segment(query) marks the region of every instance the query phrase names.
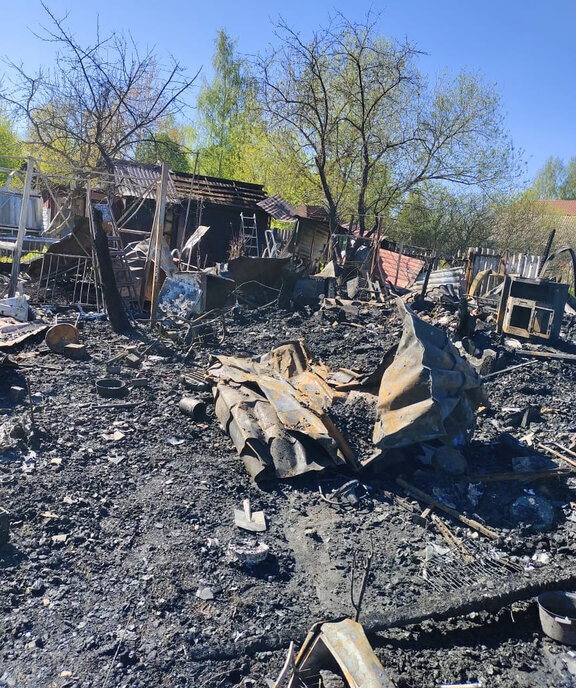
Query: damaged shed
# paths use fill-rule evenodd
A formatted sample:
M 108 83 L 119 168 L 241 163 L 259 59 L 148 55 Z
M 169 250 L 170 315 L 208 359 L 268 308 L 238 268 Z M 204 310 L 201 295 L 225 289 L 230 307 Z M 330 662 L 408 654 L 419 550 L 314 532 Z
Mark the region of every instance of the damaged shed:
M 176 243 L 172 243 L 171 247 L 182 246 L 199 225 L 210 226 L 210 230 L 199 244 L 197 261 L 197 265 L 202 266 L 226 261 L 229 256 L 230 246 L 234 239 L 240 237 L 242 230 L 242 215 L 247 223 L 255 222 L 259 247 L 265 246 L 264 233 L 269 223 L 268 215 L 257 205 L 266 195 L 262 185 L 201 175 L 196 175 L 173 171 L 171 174 L 180 203 L 175 224 L 177 231 Z
M 264 232 L 268 225 L 268 215 L 256 204 L 266 197 L 262 185 L 174 171 L 170 171 L 167 188 L 165 225 L 164 234 L 170 248 L 181 248 L 201 224 L 211 228 L 196 247 L 196 264 L 203 266 L 226 261 L 233 239 L 240 236 L 242 217 L 255 221 L 260 246 L 264 246 Z M 143 238 L 151 232 L 156 204 L 156 184 L 160 178 L 161 166 L 117 160 L 114 171 L 116 191 L 113 211 L 117 220 L 124 215 L 130 206 L 136 206 L 123 224 L 122 232 L 126 241 Z
M 302 205 L 295 208 L 277 195 L 265 199 L 258 203 L 259 207 L 276 220 L 283 223 L 292 223 L 292 227 L 280 230 L 282 241 L 287 250 L 313 270 L 317 269 L 320 263 L 326 259 L 330 237 L 329 220 L 328 215 L 323 207 L 311 205 Z

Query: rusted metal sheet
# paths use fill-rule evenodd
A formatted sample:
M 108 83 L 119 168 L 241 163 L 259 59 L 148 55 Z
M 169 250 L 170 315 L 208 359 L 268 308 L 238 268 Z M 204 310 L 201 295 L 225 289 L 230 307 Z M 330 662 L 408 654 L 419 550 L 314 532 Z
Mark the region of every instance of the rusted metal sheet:
M 379 392 L 378 415 L 373 434 L 373 442 L 382 449 L 406 446 L 435 439 L 448 443 L 466 441 L 475 424 L 475 411 L 485 400 L 480 377 L 468 362 L 462 358 L 443 331 L 419 319 L 400 299 L 396 299 L 397 306 L 404 321 L 404 328 L 395 358 L 383 373 Z
M 322 470 L 328 466 L 343 465 L 346 461 L 331 430 L 323 420 L 325 410 L 330 406 L 334 394 L 324 379 L 311 368 L 308 355 L 302 342 L 292 342 L 271 352 L 258 361 L 224 356 L 219 357 L 208 373 L 215 383 L 216 413 L 222 426 L 230 435 L 250 474 L 255 478 L 276 477 L 287 478 L 312 470 Z M 318 373 L 327 374 L 326 370 L 319 366 Z
M 292 659 L 293 651 L 289 651 L 289 656 L 273 688 L 316 688 L 319 683 L 319 675 L 322 670 L 329 670 L 343 677 L 348 688 L 393 688 L 393 684 L 387 676 L 384 668 L 376 656 L 360 624 L 350 619 L 346 619 L 336 623 L 318 623 L 313 626 L 295 660 L 293 670 L 289 669 L 289 663 Z
M 379 256 L 380 268 L 385 275 L 388 281 L 392 283 L 396 282 L 396 286 L 404 288 L 411 286 L 425 266 L 425 261 L 420 259 L 385 249 L 379 249 Z

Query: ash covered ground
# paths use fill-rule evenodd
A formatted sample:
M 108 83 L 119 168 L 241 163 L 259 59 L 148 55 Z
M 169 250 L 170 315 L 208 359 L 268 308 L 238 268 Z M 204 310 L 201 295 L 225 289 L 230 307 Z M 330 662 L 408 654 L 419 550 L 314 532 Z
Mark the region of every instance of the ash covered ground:
M 354 615 L 350 593 L 351 563 L 375 552 L 360 617 L 378 656 L 395 685 L 406 688 L 472 682 L 495 688 L 576 686 L 576 662 L 566 647 L 546 638 L 540 629 L 534 600 L 514 601 L 513 591 L 543 581 L 550 584 L 573 576 L 576 480 L 571 476 L 525 484 L 518 482 L 464 483 L 409 456 L 395 466 L 372 465 L 359 475 L 332 471 L 261 485 L 254 484 L 214 415 L 211 393 L 200 394 L 207 403 L 206 417 L 196 421 L 180 412 L 183 373 L 205 371 L 212 354 L 257 356 L 286 341 L 303 337 L 314 358 L 331 366 L 371 371 L 400 336 L 401 322 L 390 308 L 362 309 L 353 324 L 327 313 L 287 312 L 271 308 L 226 315 L 227 334 L 223 343 L 196 348 L 193 360 L 183 362 L 182 349 L 142 328 L 129 338 L 112 334 L 108 322 L 86 321 L 80 331 L 90 358 L 75 362 L 48 351 L 40 340 L 31 340 L 9 351 L 18 368 L 0 367 L 0 419 L 10 432 L 0 458 L 1 505 L 11 513 L 11 542 L 0 549 L 0 687 L 202 687 L 263 686 L 279 672 L 289 640 L 301 642 L 312 623 Z M 575 431 L 575 365 L 547 359 L 485 382 L 491 406 L 479 414 L 475 438 L 465 451 L 469 474 L 512 471 L 522 455 L 514 441 L 572 443 Z M 501 537 L 492 542 L 446 516 L 445 521 L 473 556 L 467 565 L 429 521 L 417 518 L 425 506 L 410 498 L 395 482 L 398 475 L 498 531 Z M 124 366 L 119 376 L 126 381 L 138 374 L 148 379 L 148 387 L 134 387 L 124 402 L 136 404 L 124 409 L 106 409 L 94 390 L 94 380 L 107 376 L 105 361 L 128 345 L 144 354 L 139 371 Z M 359 456 L 370 456 L 374 409 L 361 395 L 336 402 L 331 415 Z M 535 528 L 529 514 L 518 520 L 510 508 L 529 489 L 553 508 L 553 525 L 544 531 Z M 231 561 L 228 545 L 246 537 L 264 541 L 271 550 L 266 562 L 250 568 Z M 253 537 L 234 526 L 233 512 L 248 496 L 254 509 L 265 511 L 269 530 Z M 322 498 L 356 476 L 367 490 L 357 507 L 329 504 Z M 32 429 L 27 402 L 12 405 L 7 397 L 10 385 L 25 386 L 28 379 L 36 413 Z M 466 611 L 466 602 L 494 598 L 491 610 Z M 541 409 L 520 428 L 514 415 L 530 406 Z M 506 351 L 497 365 L 504 367 L 522 360 Z M 497 346 L 497 337 L 487 332 L 487 343 Z M 450 616 L 459 604 L 463 614 Z

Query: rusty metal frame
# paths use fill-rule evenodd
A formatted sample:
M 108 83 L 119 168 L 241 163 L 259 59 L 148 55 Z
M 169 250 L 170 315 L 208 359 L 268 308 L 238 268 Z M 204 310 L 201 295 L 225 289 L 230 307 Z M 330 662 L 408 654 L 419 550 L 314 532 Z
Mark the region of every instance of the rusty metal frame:
M 35 303 L 45 303 L 60 297 L 65 297 L 66 301 L 70 303 L 94 307 L 99 311 L 103 306 L 103 302 L 97 273 L 91 256 L 82 256 L 52 253 L 45 253 L 42 257 L 42 263 L 38 280 L 35 289 L 31 295 L 31 300 Z M 71 294 L 65 292 L 62 288 L 62 282 L 63 278 L 70 278 L 72 290 Z

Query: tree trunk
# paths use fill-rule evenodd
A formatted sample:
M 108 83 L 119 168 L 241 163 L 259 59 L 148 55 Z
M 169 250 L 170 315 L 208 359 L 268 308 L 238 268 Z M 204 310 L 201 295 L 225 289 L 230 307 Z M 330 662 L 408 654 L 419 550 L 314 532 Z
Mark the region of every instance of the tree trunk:
M 363 157 L 364 162 L 362 169 L 362 175 L 358 198 L 357 208 L 360 231 L 360 236 L 365 236 L 366 232 L 366 196 L 369 180 L 369 163 L 368 152 L 365 145 L 364 147 Z
M 336 232 L 339 226 L 337 209 L 326 175 L 324 166 L 317 155 L 316 157 L 316 166 L 319 173 L 321 183 L 327 201 L 329 216 L 329 230 L 331 235 Z

